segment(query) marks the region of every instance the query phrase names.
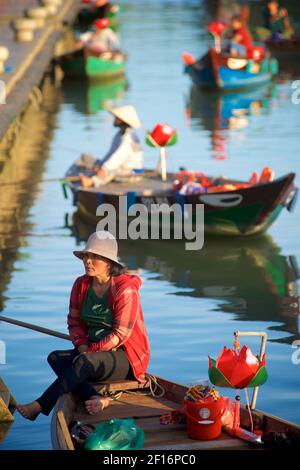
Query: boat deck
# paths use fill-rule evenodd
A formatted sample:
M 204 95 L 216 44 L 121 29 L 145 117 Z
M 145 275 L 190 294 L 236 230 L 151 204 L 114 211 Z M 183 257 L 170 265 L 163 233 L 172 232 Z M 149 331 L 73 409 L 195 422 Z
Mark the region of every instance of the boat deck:
M 143 195 L 148 196 L 152 194 L 158 195 L 160 194 L 164 195 L 168 193 L 172 194 L 173 180 L 164 182 L 156 177 L 156 178 L 145 177 L 141 179 L 132 179 L 124 181 L 120 180 L 106 184 L 98 188 L 81 188 L 81 191 L 85 191 L 98 193 L 100 190 L 102 194 L 117 195 L 123 195 L 129 192 L 133 192 L 139 195 Z
M 86 413 L 83 405 L 79 404 L 73 417 L 77 421 L 94 425 L 112 418 L 133 418 L 138 426 L 143 429 L 145 436 L 145 441 L 143 449 L 162 450 L 213 449 L 249 449 L 249 444 L 239 439 L 233 438 L 223 432 L 217 440 L 207 441 L 199 441 L 191 439 L 187 436 L 186 424 L 177 424 L 161 425 L 159 417 L 163 414 L 180 408 L 181 405 L 169 400 L 165 398 L 158 398 L 148 395 L 144 395 L 138 392 L 134 393 L 125 391 L 119 399 L 111 402 L 111 405 L 101 413 L 91 416 Z

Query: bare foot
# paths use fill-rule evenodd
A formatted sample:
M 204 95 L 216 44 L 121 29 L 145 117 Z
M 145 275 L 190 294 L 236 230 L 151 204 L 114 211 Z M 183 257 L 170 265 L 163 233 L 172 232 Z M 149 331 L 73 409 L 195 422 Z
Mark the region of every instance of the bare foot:
M 93 186 L 94 184 L 93 180 L 90 177 L 83 175 L 81 172 L 79 176 L 80 177 L 80 181 L 83 188 L 84 187 L 88 188 Z
M 41 407 L 39 403 L 37 401 L 33 401 L 33 402 L 23 405 L 19 404 L 18 403 L 16 407 L 19 412 L 23 417 L 32 421 L 34 421 L 37 417 L 41 411 Z
M 89 414 L 94 414 L 98 413 L 102 411 L 107 407 L 109 406 L 109 402 L 110 402 L 109 398 L 98 396 L 100 395 L 94 395 L 96 396 L 92 396 L 89 400 L 85 401 L 85 403 L 86 409 Z

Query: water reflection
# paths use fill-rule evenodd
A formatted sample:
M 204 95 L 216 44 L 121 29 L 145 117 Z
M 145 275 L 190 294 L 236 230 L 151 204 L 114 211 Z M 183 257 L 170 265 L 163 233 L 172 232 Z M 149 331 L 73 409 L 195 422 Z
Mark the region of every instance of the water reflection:
M 13 423 L 11 422 L 1 422 L 0 431 L 0 444 L 2 443 L 9 432 L 11 427 Z
M 218 310 L 236 314 L 236 320 L 259 322 L 279 322 L 281 326 L 275 326 L 271 328 L 291 334 L 288 338 L 283 337 L 277 341 L 290 343 L 295 339 L 300 338 L 298 323 L 299 307 L 299 296 L 297 284 L 300 274 L 295 256 L 282 256 L 279 248 L 270 236 L 265 236 L 254 239 L 240 240 L 219 239 L 207 239 L 203 249 L 197 252 L 191 251 L 185 251 L 183 246 L 180 242 L 148 241 L 120 241 L 120 252 L 123 260 L 130 269 L 137 269 L 141 268 L 158 274 L 156 279 L 169 281 L 178 288 L 176 295 L 218 299 Z M 72 229 L 78 243 L 87 239 L 94 228 L 84 224 L 75 214 Z
M 27 215 L 40 189 L 38 182 L 42 177 L 49 154 L 48 147 L 53 135 L 53 130 L 55 126 L 55 119 L 60 103 L 58 91 L 48 75 L 41 84 L 41 94 L 34 94 L 30 97 L 28 106 L 22 115 L 17 119 L 15 124 L 0 143 L 0 267 L 0 312 L 4 307 L 5 298 L 3 294 L 9 283 L 14 267 L 15 261 L 20 258 L 18 248 L 27 244 L 26 235 L 34 229 Z M 17 181 L 26 181 L 28 184 L 16 184 Z
M 192 127 L 199 125 L 210 133 L 211 142 L 213 157 L 219 160 L 224 160 L 228 158 L 227 147 L 232 131 L 246 128 L 249 124 L 250 118 L 268 112 L 271 100 L 276 96 L 276 88 L 273 84 L 258 88 L 241 93 L 223 94 L 216 92 L 203 92 L 193 85 L 190 91 L 190 95 L 186 103 L 186 115 L 190 121 Z
M 103 83 L 91 82 L 85 82 L 74 80 L 64 80 L 62 91 L 65 103 L 71 104 L 78 113 L 86 115 L 89 114 L 94 114 L 101 110 L 105 109 L 109 105 L 115 100 L 119 100 L 123 99 L 125 90 L 128 88 L 128 80 L 124 77 Z

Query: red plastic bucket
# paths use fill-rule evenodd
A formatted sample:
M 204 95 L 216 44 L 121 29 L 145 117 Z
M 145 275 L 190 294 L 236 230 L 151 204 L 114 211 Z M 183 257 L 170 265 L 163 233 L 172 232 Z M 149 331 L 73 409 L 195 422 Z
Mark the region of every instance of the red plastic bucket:
M 224 402 L 222 397 L 215 401 L 211 396 L 209 398 L 193 402 L 189 400 L 184 400 L 184 407 L 187 420 L 187 432 L 189 437 L 196 440 L 212 440 L 218 438 L 221 433 L 221 419 L 224 409 Z

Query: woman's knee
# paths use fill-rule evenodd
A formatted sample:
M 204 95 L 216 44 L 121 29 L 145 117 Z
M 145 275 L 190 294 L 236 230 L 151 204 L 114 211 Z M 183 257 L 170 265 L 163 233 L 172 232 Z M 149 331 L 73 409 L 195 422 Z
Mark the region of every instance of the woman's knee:
M 79 376 L 84 372 L 88 373 L 92 371 L 93 367 L 92 363 L 89 360 L 86 354 L 79 354 L 73 361 L 72 367 L 77 376 Z
M 47 360 L 48 362 L 51 367 L 56 365 L 59 358 L 59 356 L 57 351 L 53 351 L 48 355 Z

